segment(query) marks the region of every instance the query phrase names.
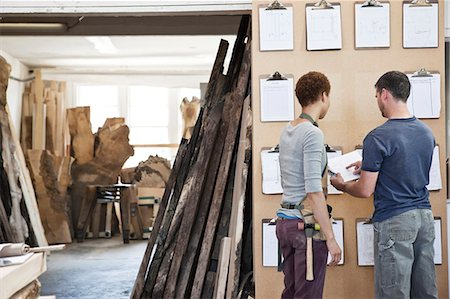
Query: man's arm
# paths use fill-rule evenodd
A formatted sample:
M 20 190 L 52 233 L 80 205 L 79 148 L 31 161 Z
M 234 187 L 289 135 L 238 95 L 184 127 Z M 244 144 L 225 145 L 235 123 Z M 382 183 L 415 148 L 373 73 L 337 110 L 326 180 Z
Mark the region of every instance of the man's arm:
M 361 177 L 356 181 L 348 182 L 344 182 L 342 176 L 339 174 L 330 178 L 331 184 L 337 189 L 344 192 L 356 197 L 366 198 L 371 196 L 374 192 L 379 172 L 361 171 Z

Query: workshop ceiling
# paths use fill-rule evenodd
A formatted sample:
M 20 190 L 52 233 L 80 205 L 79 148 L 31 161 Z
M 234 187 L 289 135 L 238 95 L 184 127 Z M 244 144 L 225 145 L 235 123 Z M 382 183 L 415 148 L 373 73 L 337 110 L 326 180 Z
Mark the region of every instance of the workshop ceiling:
M 240 15 L 168 16 L 80 16 L 47 16 L 40 14 L 38 16 L 26 15 L 2 16 L 0 23 L 57 23 L 65 25 L 63 30 L 44 31 L 25 27 L 11 30 L 0 29 L 0 49 L 15 57 L 30 68 L 42 68 L 48 72 L 68 74 L 95 74 L 118 73 L 123 74 L 208 75 L 211 71 L 220 40 L 224 38 L 230 42 L 230 51 L 239 27 Z

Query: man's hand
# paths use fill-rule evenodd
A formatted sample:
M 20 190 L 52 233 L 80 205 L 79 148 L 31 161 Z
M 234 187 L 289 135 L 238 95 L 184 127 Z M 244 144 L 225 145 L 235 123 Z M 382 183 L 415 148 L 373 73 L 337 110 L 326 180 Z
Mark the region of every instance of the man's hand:
M 340 191 L 344 191 L 345 187 L 345 183 L 343 179 L 343 178 L 340 173 L 339 173 L 329 179 L 331 180 L 330 181 L 333 186 Z
M 327 265 L 332 266 L 334 266 L 338 264 L 341 259 L 341 250 L 335 239 L 334 238 L 329 240 L 327 238 L 326 244 L 329 252 L 331 256 L 331 260 L 329 264 Z
M 355 168 L 353 172 L 353 174 L 360 174 L 361 172 L 362 161 L 358 161 L 356 162 L 355 162 L 347 166 L 346 169 L 348 169 L 352 167 L 356 167 Z

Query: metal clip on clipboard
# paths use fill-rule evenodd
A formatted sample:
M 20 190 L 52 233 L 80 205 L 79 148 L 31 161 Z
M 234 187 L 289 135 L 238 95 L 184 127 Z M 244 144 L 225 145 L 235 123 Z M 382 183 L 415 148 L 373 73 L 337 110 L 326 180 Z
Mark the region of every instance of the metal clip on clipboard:
M 321 0 L 314 4 L 313 10 L 314 9 L 334 9 L 334 8 L 328 1 L 324 0 Z
M 286 7 L 277 0 L 274 1 L 270 4 L 269 5 L 266 9 L 267 10 L 286 10 Z
M 366 0 L 362 6 L 363 7 L 382 7 L 382 4 L 377 0 L 367 0 L 367 2 Z
M 409 6 L 412 7 L 423 7 L 432 6 L 432 4 L 430 4 L 428 0 L 413 0 Z
M 277 71 L 275 73 L 270 76 L 267 80 L 267 81 L 282 80 L 287 80 L 287 78 L 282 75 L 282 74 Z
M 283 76 L 280 72 L 276 71 L 275 70 L 274 74 L 271 75 L 267 80 L 267 81 L 282 80 L 287 80 L 287 78 Z
M 420 69 L 413 74 L 412 77 L 433 77 L 431 73 L 424 68 L 422 68 Z

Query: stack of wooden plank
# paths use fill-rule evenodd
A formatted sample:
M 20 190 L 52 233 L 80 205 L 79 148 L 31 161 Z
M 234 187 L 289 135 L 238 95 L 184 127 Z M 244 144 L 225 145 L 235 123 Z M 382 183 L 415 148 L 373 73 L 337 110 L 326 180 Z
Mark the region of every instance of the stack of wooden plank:
M 47 246 L 47 242 L 38 209 L 35 196 L 34 191 L 29 172 L 26 166 L 24 155 L 10 117 L 7 105 L 6 90 L 8 85 L 9 75 L 11 70 L 9 65 L 4 58 L 0 56 L 0 242 L 26 242 L 31 245 Z
M 48 81 L 42 80 L 41 72 L 38 68 L 34 73 L 34 78 L 25 88 L 22 101 L 21 138 L 21 145 L 26 154 L 27 161 L 39 206 L 39 211 L 45 230 L 47 241 L 52 244 L 72 242 L 69 217 L 69 198 L 67 194 L 67 189 L 70 182 L 70 167 L 71 159 L 66 153 L 68 131 L 66 123 L 65 111 L 66 101 L 66 82 Z
M 202 108 L 190 140 L 182 139 L 159 209 L 143 260 L 132 293 L 132 298 L 220 298 L 237 298 L 240 279 L 240 260 L 242 244 L 244 203 L 245 199 L 249 161 L 251 121 L 248 92 L 250 72 L 250 16 L 243 16 L 226 76 L 222 74 L 228 45 L 226 41 L 221 41 L 210 79 L 205 97 L 205 104 Z
M 38 69 L 34 71 L 34 79 L 26 86 L 23 94 L 22 105 L 21 136 L 21 142 L 24 152 L 30 149 L 43 150 L 47 150 L 51 153 L 57 156 L 64 156 L 68 143 L 68 138 L 65 112 L 66 106 L 66 82 L 46 81 L 42 80 L 41 70 Z

